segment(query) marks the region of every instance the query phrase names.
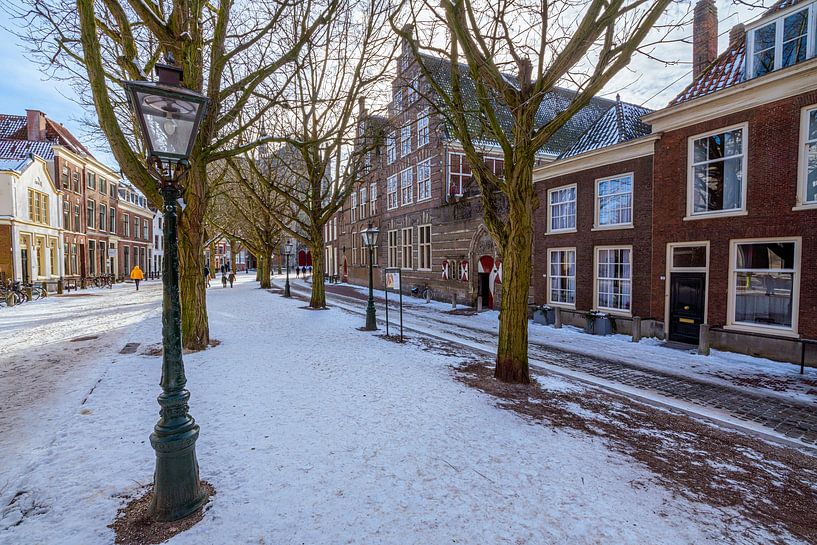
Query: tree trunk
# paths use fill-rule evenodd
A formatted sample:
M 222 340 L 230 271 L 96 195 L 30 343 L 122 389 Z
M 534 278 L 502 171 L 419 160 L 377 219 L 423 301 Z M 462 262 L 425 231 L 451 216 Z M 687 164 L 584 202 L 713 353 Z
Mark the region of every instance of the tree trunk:
M 261 289 L 271 289 L 270 269 L 271 259 L 269 255 L 259 258 L 260 284 Z
M 205 263 L 204 258 L 205 234 L 203 226 L 205 207 L 203 200 L 192 189 L 201 183 L 202 188 L 206 183 L 206 178 L 196 179 L 200 176 L 206 177 L 205 169 L 193 169 L 188 175 L 187 181 L 188 189 L 185 195 L 186 207 L 180 218 L 179 239 L 180 284 L 182 315 L 182 327 L 183 345 L 185 349 L 197 351 L 205 349 L 209 344 L 209 328 L 206 303 L 206 284 L 203 273 Z
M 516 177 L 516 180 L 509 180 L 511 189 L 508 193 L 508 237 L 502 249 L 502 288 L 501 309 L 499 321 L 499 340 L 496 360 L 495 377 L 500 381 L 526 384 L 530 382 L 528 362 L 528 298 L 532 268 L 533 216 L 535 197 L 533 190 L 531 168 L 519 165 L 516 172 L 507 173 Z
M 325 281 L 324 262 L 324 256 L 323 237 L 319 236 L 313 239 L 314 243 L 310 245 L 310 250 L 312 257 L 312 280 L 311 297 L 309 307 L 315 309 L 321 309 L 326 308 Z
M 233 239 L 228 239 L 230 246 L 230 269 L 234 274 L 236 271 L 237 252 L 236 250 L 238 247 L 237 242 Z
M 256 256 L 256 281 L 260 283 L 262 276 L 261 272 L 262 266 L 262 259 L 260 256 Z

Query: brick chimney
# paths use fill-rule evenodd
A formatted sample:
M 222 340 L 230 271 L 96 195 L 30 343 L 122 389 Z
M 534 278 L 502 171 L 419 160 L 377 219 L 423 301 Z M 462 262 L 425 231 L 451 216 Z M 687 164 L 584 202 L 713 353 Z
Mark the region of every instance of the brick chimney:
M 714 61 L 717 56 L 718 25 L 717 10 L 714 0 L 698 0 L 694 8 L 693 31 L 693 79 L 697 77 L 702 71 Z
M 744 23 L 738 23 L 730 30 L 729 37 L 729 44 L 732 49 L 744 38 L 746 31 Z
M 46 137 L 46 118 L 44 113 L 38 110 L 30 110 L 26 109 L 27 119 L 27 140 L 34 141 L 45 141 Z

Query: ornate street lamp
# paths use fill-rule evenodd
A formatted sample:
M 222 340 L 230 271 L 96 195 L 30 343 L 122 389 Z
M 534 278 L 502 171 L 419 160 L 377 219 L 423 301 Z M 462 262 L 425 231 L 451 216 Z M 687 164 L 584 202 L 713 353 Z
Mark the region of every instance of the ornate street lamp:
M 286 256 L 286 279 L 284 291 L 284 297 L 291 297 L 289 278 L 289 271 L 290 269 L 289 264 L 289 260 L 293 250 L 293 245 L 291 241 L 288 241 L 284 246 L 284 252 Z
M 147 161 L 152 173 L 159 183 L 163 198 L 165 258 L 163 262 L 163 306 L 162 323 L 163 357 L 161 382 L 162 392 L 159 396 L 160 418 L 150 437 L 156 456 L 153 495 L 149 509 L 152 517 L 160 522 L 176 520 L 194 513 L 207 500 L 207 493 L 201 486 L 195 448 L 200 428 L 188 412 L 189 391 L 185 389 L 186 381 L 182 356 L 181 308 L 179 290 L 179 260 L 177 238 L 177 209 L 180 205 L 181 181 L 190 169 L 189 158 L 199 125 L 207 107 L 207 98 L 181 86 L 182 70 L 176 66 L 156 64 L 158 82 L 138 81 L 126 82 L 125 87 L 131 107 L 139 121 L 143 138 L 148 150 Z
M 368 302 L 366 312 L 366 323 L 365 330 L 377 330 L 376 319 L 376 310 L 374 305 L 373 290 L 373 254 L 379 233 L 379 229 L 375 228 L 369 221 L 368 228 L 361 233 L 363 241 L 369 252 L 369 287 Z

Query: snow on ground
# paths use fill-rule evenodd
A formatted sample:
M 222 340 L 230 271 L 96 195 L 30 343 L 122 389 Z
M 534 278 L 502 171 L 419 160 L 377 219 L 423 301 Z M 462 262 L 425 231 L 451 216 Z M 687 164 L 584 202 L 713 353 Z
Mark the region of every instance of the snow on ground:
M 217 348 L 185 356 L 192 413 L 202 427 L 197 449 L 202 474 L 218 491 L 201 523 L 168 541 L 173 544 L 430 544 L 659 543 L 663 544 L 760 543 L 771 541 L 762 528 L 734 513 L 687 500 L 662 487 L 646 468 L 610 448 L 600 439 L 531 422 L 495 406 L 494 399 L 451 378 L 451 366 L 462 362 L 457 358 L 387 341 L 357 329 L 360 319 L 339 309 L 318 312 L 302 309 L 303 301 L 285 299 L 257 289 L 250 278 L 240 276 L 236 289 L 211 288 L 207 294 L 213 335 L 222 342 Z M 102 306 L 110 323 L 118 323 L 118 313 L 143 304 L 143 317 L 114 332 L 115 346 L 97 344 L 90 359 L 100 380 L 84 402 L 89 379 L 60 370 L 66 384 L 62 414 L 47 420 L 36 419 L 36 413 L 49 399 L 33 399 L 25 426 L 0 431 L 0 543 L 9 545 L 113 543 L 111 524 L 117 510 L 151 481 L 154 455 L 147 439 L 157 417 L 161 358 L 139 354 L 121 355 L 117 351 L 124 342 L 140 342 L 143 348 L 159 341 L 158 291 L 154 287 L 137 296 L 114 290 L 69 307 L 66 300 L 43 306 L 42 335 L 73 327 Z M 25 322 L 2 313 L 3 334 L 25 336 Z M 32 433 L 50 440 L 25 450 L 14 448 L 20 434 Z M 2 370 L 18 356 L 3 338 Z M 60 359 L 70 352 L 69 343 L 50 344 Z M 36 321 L 31 305 L 27 320 Z M 47 369 L 50 362 L 31 362 Z
M 586 334 L 580 328 L 565 326 L 560 329 L 530 322 L 529 329 L 530 342 L 562 349 L 579 354 L 596 357 L 602 353 L 607 358 L 650 369 L 716 384 L 723 384 L 758 393 L 812 403 L 817 402 L 817 368 L 806 368 L 804 376 L 799 374 L 799 366 L 741 354 L 712 350 L 709 357 L 664 346 L 662 341 L 652 338 L 642 338 L 639 343 L 633 343 L 630 336 L 625 335 L 595 336 Z M 404 295 L 403 301 L 405 315 L 426 316 L 433 314 L 435 318 L 454 324 L 494 333 L 498 330 L 498 311 L 487 310 L 475 315 L 461 315 L 451 314 L 452 304 L 434 301 L 427 304 L 421 299 Z M 342 284 L 363 293 L 368 293 L 367 287 L 350 284 Z M 384 291 L 375 290 L 375 296 L 381 300 L 384 296 Z M 390 306 L 396 295 L 389 293 Z M 458 305 L 458 309 L 462 310 L 470 307 Z

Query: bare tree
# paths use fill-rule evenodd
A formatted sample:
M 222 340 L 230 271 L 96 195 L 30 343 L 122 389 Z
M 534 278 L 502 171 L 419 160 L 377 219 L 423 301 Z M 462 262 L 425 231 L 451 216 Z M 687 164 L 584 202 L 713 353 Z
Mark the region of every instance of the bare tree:
M 291 236 L 301 241 L 310 248 L 314 267 L 310 308 L 326 307 L 324 280 L 324 228 L 348 197 L 366 164 L 366 159 L 374 144 L 373 138 L 355 119 L 360 97 L 371 96 L 377 92 L 396 49 L 396 40 L 389 31 L 388 16 L 391 7 L 387 0 L 360 0 L 346 3 L 299 57 L 291 85 L 286 91 L 286 104 L 267 120 L 271 137 L 283 145 L 267 156 L 265 167 L 262 161 L 251 161 L 257 178 L 266 180 L 269 187 L 288 199 L 293 206 L 278 213 L 280 226 Z M 358 126 L 365 131 L 358 134 Z
M 123 93 L 123 81 L 146 79 L 163 56 L 172 56 L 184 71 L 182 85 L 209 97 L 209 108 L 203 120 L 190 157 L 191 169 L 183 185 L 186 207 L 180 217 L 180 275 L 183 340 L 186 349 L 203 349 L 209 342 L 204 279 L 202 273 L 209 164 L 247 151 L 260 143 L 238 139 L 271 110 L 292 75 L 291 65 L 316 33 L 333 16 L 339 0 L 223 0 L 217 3 L 171 0 L 22 0 L 22 4 L 4 2 L 4 7 L 23 20 L 21 35 L 30 42 L 35 59 L 56 67 L 55 73 L 73 83 L 86 104 L 92 104 L 100 127 L 123 173 L 156 205 L 162 200 L 145 162 L 144 147 Z
M 437 4 L 404 1 L 392 17 L 392 26 L 408 46 L 412 60 L 431 87 L 432 102 L 462 146 L 479 190 L 485 225 L 501 253 L 503 270 L 501 307 L 495 375 L 500 381 L 529 383 L 527 303 L 532 271 L 533 215 L 539 204 L 532 182 L 533 165 L 550 139 L 627 65 L 670 4 L 670 0 L 566 0 L 551 2 L 527 0 L 442 0 Z M 485 153 L 498 148 L 504 158 L 504 174 L 498 175 L 483 160 Z M 557 85 L 568 85 L 572 89 L 566 102 L 555 93 Z M 552 115 L 542 115 L 552 101 L 561 102 Z

